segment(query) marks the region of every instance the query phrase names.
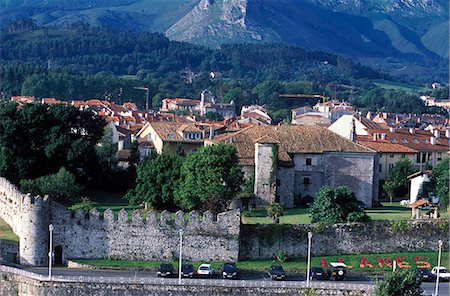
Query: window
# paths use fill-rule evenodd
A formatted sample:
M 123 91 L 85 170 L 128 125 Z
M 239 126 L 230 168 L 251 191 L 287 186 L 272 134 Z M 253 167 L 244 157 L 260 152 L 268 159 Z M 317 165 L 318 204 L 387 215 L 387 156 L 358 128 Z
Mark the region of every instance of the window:
M 394 166 L 394 164 L 389 164 L 388 171 L 391 172 Z
M 312 164 L 312 159 L 310 158 L 306 158 L 306 164 L 307 166 L 311 166 Z
M 408 140 L 404 138 L 401 140 L 405 143 L 408 143 Z
M 420 153 L 417 153 L 416 156 L 416 163 L 420 163 Z
M 423 143 L 428 143 L 429 141 L 427 139 L 423 139 Z
M 391 138 L 391 142 L 393 143 L 397 143 L 397 140 L 395 138 Z
M 437 159 L 438 161 L 442 160 L 442 154 L 443 153 L 439 152 L 437 154 Z
M 404 152 L 401 157 L 404 158 L 406 157 L 406 154 Z
M 310 178 L 309 177 L 305 177 L 303 180 L 303 184 L 305 185 L 309 185 L 310 183 Z
M 394 153 L 391 153 L 390 156 L 390 158 L 394 158 Z
M 379 164 L 379 172 L 382 172 L 382 164 Z
M 151 134 L 150 132 L 147 136 L 147 140 L 150 141 L 152 140 Z
M 277 179 L 276 181 L 276 185 L 279 186 L 281 185 L 281 183 L 280 179 Z
M 418 140 L 417 139 L 413 139 L 414 144 L 415 143 L 418 143 Z

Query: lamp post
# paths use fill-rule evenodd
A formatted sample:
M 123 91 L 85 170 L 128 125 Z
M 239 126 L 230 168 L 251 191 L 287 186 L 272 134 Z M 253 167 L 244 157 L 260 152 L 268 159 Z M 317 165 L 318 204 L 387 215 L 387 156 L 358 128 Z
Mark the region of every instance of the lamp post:
M 309 287 L 310 277 L 310 270 L 311 252 L 311 246 L 312 236 L 312 232 L 308 232 L 308 251 L 307 258 L 308 256 L 307 267 L 307 273 L 306 286 Z
M 181 285 L 182 271 L 182 245 L 183 233 L 183 229 L 180 229 L 179 232 L 180 237 L 179 248 L 179 267 L 178 280 L 178 284 Z
M 150 88 L 147 86 L 143 86 L 145 87 L 134 87 L 134 89 L 138 90 L 142 90 L 146 91 L 146 102 L 145 107 L 147 112 L 151 107 L 152 103 L 150 101 L 149 92 Z
M 439 246 L 438 253 L 438 259 L 437 274 L 436 278 L 435 291 L 434 296 L 438 296 L 438 291 L 439 285 L 438 287 L 439 282 L 440 272 L 441 252 L 442 246 L 444 241 L 440 240 L 438 242 L 438 248 Z
M 53 232 L 54 228 L 52 224 L 49 225 L 50 239 L 50 244 L 48 256 L 49 258 L 49 279 L 53 278 L 52 277 L 52 268 L 53 250 Z

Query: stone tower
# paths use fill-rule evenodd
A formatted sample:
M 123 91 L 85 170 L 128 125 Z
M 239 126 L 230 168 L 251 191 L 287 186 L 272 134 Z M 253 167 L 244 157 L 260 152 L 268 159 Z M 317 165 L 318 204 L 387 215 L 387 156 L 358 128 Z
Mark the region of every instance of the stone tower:
M 48 264 L 49 240 L 49 232 L 48 228 L 49 224 L 49 200 L 47 195 L 43 199 L 39 196 L 35 197 L 29 194 L 23 196 L 21 207 L 19 222 L 21 220 L 19 232 L 20 234 L 20 263 L 24 265 L 28 265 L 43 266 Z
M 255 141 L 255 185 L 254 192 L 259 204 L 267 205 L 276 201 L 276 177 L 277 173 L 278 151 L 279 144 L 280 142 L 268 136 L 264 136 Z

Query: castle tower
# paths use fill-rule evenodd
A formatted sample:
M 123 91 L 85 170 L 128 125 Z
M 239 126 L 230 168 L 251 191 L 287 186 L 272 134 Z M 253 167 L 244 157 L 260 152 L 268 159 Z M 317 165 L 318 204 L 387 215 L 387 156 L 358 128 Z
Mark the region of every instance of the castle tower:
M 23 197 L 20 221 L 20 251 L 20 264 L 27 265 L 44 266 L 48 264 L 49 240 L 49 233 L 48 229 L 49 223 L 49 200 L 46 195 L 43 199 L 39 196 L 34 197 L 28 194 Z
M 255 141 L 255 183 L 254 191 L 255 195 L 258 199 L 258 204 L 267 205 L 276 201 L 276 182 L 278 155 L 278 147 L 280 142 L 268 136 L 265 136 Z

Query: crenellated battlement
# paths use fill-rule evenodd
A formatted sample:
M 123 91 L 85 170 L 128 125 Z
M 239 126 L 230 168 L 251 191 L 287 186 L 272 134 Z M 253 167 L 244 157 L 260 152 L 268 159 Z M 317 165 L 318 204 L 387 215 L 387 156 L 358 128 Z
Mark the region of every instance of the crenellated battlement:
M 122 209 L 116 214 L 110 209 L 105 210 L 103 214 L 96 209 L 86 212 L 82 209 L 78 209 L 73 213 L 64 213 L 67 217 L 64 223 L 84 225 L 84 227 L 91 227 L 92 229 L 103 228 L 110 228 L 123 226 L 127 225 L 135 227 L 143 227 L 160 231 L 183 229 L 187 231 L 195 231 L 199 232 L 205 230 L 209 231 L 214 230 L 220 230 L 225 235 L 230 234 L 234 235 L 235 230 L 232 226 L 236 225 L 240 220 L 240 215 L 239 211 L 232 211 L 221 213 L 215 215 L 209 211 L 204 212 L 202 216 L 196 210 L 187 213 L 180 210 L 175 213 L 164 211 L 160 213 L 155 211 L 151 211 L 144 213 L 140 210 L 135 210 L 130 214 L 127 210 Z
M 20 237 L 20 253 L 21 263 L 31 265 L 44 265 L 48 264 L 49 224 L 53 224 L 53 245 L 62 249 L 62 256 L 59 260 L 65 261 L 69 258 L 84 258 L 88 259 L 101 258 L 140 260 L 161 260 L 172 259 L 177 256 L 179 235 L 178 230 L 183 228 L 184 234 L 185 258 L 193 260 L 236 260 L 239 251 L 240 214 L 239 210 L 220 213 L 216 215 L 209 211 L 202 214 L 196 211 L 187 213 L 180 211 L 173 213 L 166 211 L 160 213 L 153 211 L 145 213 L 140 210 L 136 210 L 130 213 L 124 209 L 116 213 L 109 209 L 102 213 L 96 209 L 86 212 L 81 209 L 73 212 L 47 196 L 42 197 L 21 193 L 17 188 L 4 178 L 0 178 L 0 217 L 13 227 L 14 232 Z

